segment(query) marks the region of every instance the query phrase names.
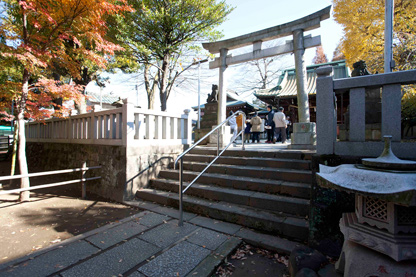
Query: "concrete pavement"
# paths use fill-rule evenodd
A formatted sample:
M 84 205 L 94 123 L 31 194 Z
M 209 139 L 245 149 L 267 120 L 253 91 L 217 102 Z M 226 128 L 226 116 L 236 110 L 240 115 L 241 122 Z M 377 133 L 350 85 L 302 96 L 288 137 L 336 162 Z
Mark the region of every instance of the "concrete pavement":
M 146 210 L 135 215 L 72 238 L 61 243 L 4 264 L 0 264 L 0 276 L 150 276 L 210 276 L 216 268 L 243 240 L 254 245 L 264 247 L 275 251 L 289 253 L 296 243 L 273 236 L 261 234 L 234 224 L 222 222 L 188 213 L 184 214 L 185 223 L 183 227 L 178 227 L 178 214 L 177 210 L 147 202 L 132 201 L 124 204 L 139 207 Z

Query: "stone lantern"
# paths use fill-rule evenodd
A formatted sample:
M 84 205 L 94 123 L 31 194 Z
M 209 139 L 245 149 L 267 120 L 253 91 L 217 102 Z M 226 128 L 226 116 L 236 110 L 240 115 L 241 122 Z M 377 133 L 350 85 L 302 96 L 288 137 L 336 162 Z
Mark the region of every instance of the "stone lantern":
M 317 173 L 317 180 L 320 186 L 356 194 L 355 213 L 344 213 L 340 221 L 340 229 L 344 236 L 344 246 L 336 268 L 340 271 L 344 271 L 345 276 L 385 276 L 393 274 L 399 276 L 416 276 L 416 162 L 397 159 L 391 151 L 391 136 L 385 136 L 385 147 L 383 153 L 377 158 L 362 159 L 362 165 L 343 165 L 336 167 L 329 167 L 320 165 L 320 173 Z

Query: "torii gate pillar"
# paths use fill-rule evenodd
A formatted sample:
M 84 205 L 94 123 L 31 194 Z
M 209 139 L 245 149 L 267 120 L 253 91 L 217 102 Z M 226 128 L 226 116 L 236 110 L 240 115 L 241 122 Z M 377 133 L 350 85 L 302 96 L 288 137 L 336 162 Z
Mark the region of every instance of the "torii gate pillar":
M 310 115 L 308 95 L 306 89 L 307 79 L 306 64 L 305 66 L 304 55 L 305 49 L 303 32 L 302 28 L 297 30 L 293 31 L 293 38 L 295 62 L 296 75 L 297 93 L 298 117 L 299 122 L 293 124 L 293 132 L 291 138 L 291 144 L 287 148 L 294 149 L 316 149 L 316 123 L 310 121 Z
M 297 81 L 298 113 L 300 123 L 294 124 L 294 132 L 292 138 L 292 146 L 302 148 L 315 144 L 315 123 L 310 123 L 309 105 L 307 92 L 305 87 L 306 83 L 306 68 L 304 60 L 304 55 L 305 49 L 321 45 L 321 41 L 320 36 L 308 36 L 304 37 L 303 33 L 320 27 L 320 21 L 330 18 L 331 5 L 325 8 L 312 14 L 294 21 L 262 30 L 226 40 L 202 44 L 204 48 L 212 54 L 220 54 L 220 57 L 209 63 L 210 69 L 219 68 L 219 89 L 218 112 L 218 125 L 227 118 L 226 111 L 226 72 L 227 66 L 284 54 L 289 53 L 295 53 L 295 61 Z M 293 40 L 281 45 L 265 49 L 262 49 L 262 42 L 293 35 Z M 249 45 L 253 45 L 253 51 L 235 56 L 227 55 L 229 50 L 240 48 Z
M 227 117 L 226 110 L 226 103 L 227 95 L 226 91 L 227 87 L 227 74 L 226 70 L 227 68 L 226 59 L 228 51 L 229 50 L 225 48 L 221 48 L 223 49 L 220 49 L 220 63 L 219 72 L 218 101 L 218 114 L 217 118 L 218 124 L 219 124 L 224 121 Z
M 304 54 L 305 50 L 304 43 L 303 30 L 300 29 L 293 32 L 294 53 L 295 59 L 296 78 L 297 88 L 298 117 L 299 122 L 306 123 L 310 123 L 310 115 L 308 97 L 306 90 L 307 77 L 305 61 L 304 60 Z

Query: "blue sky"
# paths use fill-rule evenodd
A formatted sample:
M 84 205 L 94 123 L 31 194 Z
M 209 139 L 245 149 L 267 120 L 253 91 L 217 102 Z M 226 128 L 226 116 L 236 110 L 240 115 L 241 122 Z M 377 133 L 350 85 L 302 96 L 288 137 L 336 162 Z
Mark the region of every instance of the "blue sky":
M 282 0 L 226 0 L 226 3 L 234 7 L 234 11 L 228 16 L 228 20 L 221 25 L 218 29 L 223 31 L 224 39 L 230 38 L 264 29 L 292 21 L 311 14 L 328 6 L 332 5 L 332 1 L 326 0 L 290 0 L 292 1 Z M 333 20 L 331 11 L 331 18 L 321 22 L 321 27 L 315 31 L 309 32 L 315 35 L 321 35 L 322 45 L 327 56 L 330 60 L 336 47 L 342 36 L 342 27 Z M 315 54 L 315 49 L 307 50 L 305 59 L 308 66 Z
M 324 8 L 332 4 L 330 0 L 294 0 L 290 1 L 276 0 L 226 0 L 227 3 L 235 8 L 226 21 L 216 29 L 223 31 L 224 37 L 221 39 L 226 39 L 242 35 L 289 22 L 306 16 Z M 314 31 L 305 33 L 305 35 L 310 33 L 314 36 L 321 35 L 322 46 L 329 60 L 331 60 L 333 52 L 342 36 L 342 28 L 332 18 L 331 12 L 331 18 L 321 22 L 321 27 Z M 197 83 L 195 80 L 195 84 L 187 86 L 186 90 L 182 88 L 175 88 L 172 92 L 167 104 L 168 111 L 181 111 L 192 106 L 196 106 L 198 102 L 197 89 Z M 105 90 L 107 92 L 113 91 L 117 92 L 122 91 L 122 97 L 128 96 L 133 98 L 133 102 L 136 103 L 135 85 L 137 81 L 137 76 L 124 76 L 118 75 Z M 209 71 L 210 78 L 202 73 L 201 84 L 201 104 L 205 103 L 207 94 L 211 92 L 211 85 L 218 82 L 218 69 L 212 70 L 208 70 L 208 64 L 206 63 L 201 66 L 202 71 Z M 147 99 L 144 88 L 140 88 L 138 103 L 143 107 L 147 107 Z M 306 65 L 310 65 L 315 54 L 315 48 L 306 49 L 305 58 Z M 287 55 L 282 62 L 285 68 L 289 67 L 293 67 L 294 61 L 293 55 Z M 233 83 L 238 82 L 241 74 L 235 73 L 231 74 L 228 88 L 235 89 Z M 243 99 L 253 100 L 252 92 L 247 92 L 242 95 Z M 157 94 L 156 99 L 155 108 L 158 109 L 159 103 L 159 98 Z M 88 86 L 94 90 L 98 90 L 98 87 Z M 291 39 L 291 37 L 286 37 L 282 41 Z

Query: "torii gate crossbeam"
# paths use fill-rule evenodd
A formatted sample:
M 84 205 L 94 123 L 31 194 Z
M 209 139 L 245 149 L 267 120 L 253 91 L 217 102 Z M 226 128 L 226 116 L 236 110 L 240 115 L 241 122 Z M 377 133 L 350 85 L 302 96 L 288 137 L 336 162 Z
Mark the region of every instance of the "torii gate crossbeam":
M 304 60 L 304 52 L 306 48 L 315 47 L 321 45 L 321 41 L 320 36 L 313 37 L 309 36 L 303 36 L 303 33 L 320 27 L 320 22 L 330 17 L 331 6 L 328 7 L 309 15 L 291 22 L 279 25 L 226 40 L 202 44 L 204 48 L 213 54 L 220 54 L 220 57 L 209 63 L 210 69 L 219 68 L 219 77 L 218 118 L 218 124 L 226 119 L 226 83 L 227 81 L 226 70 L 229 65 L 236 64 L 292 52 L 295 54 L 295 63 L 297 84 L 298 116 L 300 122 L 309 124 L 310 120 L 308 96 L 305 89 L 306 79 L 306 68 Z M 261 49 L 262 42 L 288 36 L 293 35 L 293 40 L 289 41 L 282 45 L 266 49 Z M 249 45 L 253 45 L 253 52 L 235 56 L 227 55 L 229 50 L 240 48 Z

